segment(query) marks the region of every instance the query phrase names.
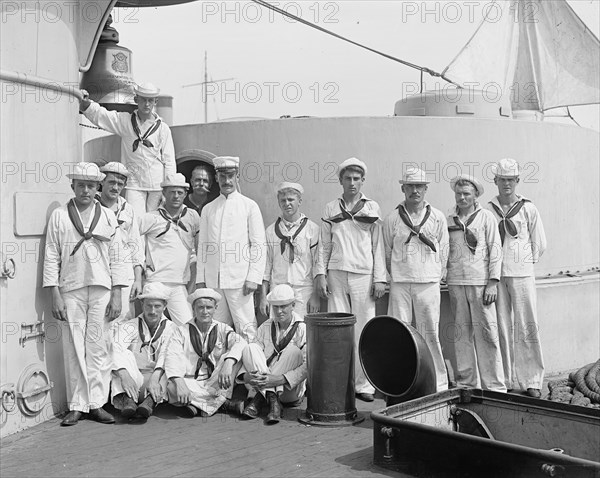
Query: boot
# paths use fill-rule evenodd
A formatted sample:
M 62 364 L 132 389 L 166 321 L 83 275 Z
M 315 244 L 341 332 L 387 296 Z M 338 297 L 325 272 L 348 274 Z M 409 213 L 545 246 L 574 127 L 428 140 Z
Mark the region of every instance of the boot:
M 114 397 L 113 403 L 116 408 L 120 409 L 121 416 L 126 419 L 131 418 L 136 412 L 137 404 L 125 393 L 121 393 Z
M 220 412 L 225 413 L 229 413 L 240 416 L 244 413 L 244 402 L 241 400 L 231 400 L 227 399 L 219 409 Z
M 281 417 L 281 404 L 279 398 L 277 394 L 273 392 L 267 392 L 267 400 L 270 406 L 270 410 L 267 416 L 266 423 L 269 424 L 275 424 L 279 422 Z
M 199 409 L 193 405 L 189 404 L 185 405 L 182 409 L 182 413 L 185 418 L 192 418 L 196 417 L 199 413 Z
M 257 392 L 252 401 L 243 409 L 242 415 L 247 418 L 252 419 L 257 418 L 259 414 L 261 409 L 265 402 L 262 394 Z
M 145 419 L 149 418 L 152 414 L 156 404 L 154 400 L 151 395 L 148 395 L 141 404 L 137 407 L 136 414 L 138 416 Z

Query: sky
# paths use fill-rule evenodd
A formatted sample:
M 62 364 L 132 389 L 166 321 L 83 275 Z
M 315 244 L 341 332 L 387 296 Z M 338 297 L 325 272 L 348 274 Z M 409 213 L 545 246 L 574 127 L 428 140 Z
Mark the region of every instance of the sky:
M 120 44 L 133 51 L 132 67 L 135 81 L 139 83 L 150 81 L 174 97 L 174 125 L 204 122 L 203 86 L 184 86 L 204 81 L 204 54 L 208 55 L 208 78 L 216 82 L 207 86 L 208 122 L 236 118 L 277 118 L 283 115 L 331 117 L 344 116 L 392 116 L 395 102 L 419 88 L 420 72 L 290 20 L 249 1 L 201 1 L 168 7 L 114 9 L 114 25 L 120 33 Z M 391 1 L 353 0 L 331 1 L 270 1 L 278 7 L 332 31 L 401 59 L 441 72 L 468 41 L 490 7 L 490 1 Z M 568 2 L 597 37 L 600 29 L 600 2 L 596 0 L 575 0 Z M 596 105 L 572 108 L 571 113 L 582 126 L 600 130 L 600 108 Z M 448 87 L 444 80 L 424 75 L 426 89 Z

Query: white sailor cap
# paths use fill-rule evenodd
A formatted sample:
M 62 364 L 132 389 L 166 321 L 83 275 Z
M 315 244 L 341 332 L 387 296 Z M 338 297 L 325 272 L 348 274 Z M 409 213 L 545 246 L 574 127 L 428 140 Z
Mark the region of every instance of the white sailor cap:
M 495 176 L 500 177 L 518 177 L 520 169 L 517 161 L 511 158 L 504 158 L 499 161 L 493 166 L 492 170 Z
M 282 190 L 289 189 L 293 189 L 297 191 L 302 195 L 304 194 L 304 189 L 299 183 L 289 182 L 285 182 L 285 181 L 280 183 L 277 187 L 277 193 L 281 192 Z
M 189 303 L 193 305 L 196 300 L 203 298 L 213 299 L 216 305 L 221 299 L 223 297 L 217 292 L 213 289 L 209 288 L 200 288 L 195 290 L 192 294 L 189 295 L 187 299 Z
M 168 176 L 164 181 L 160 183 L 160 188 L 173 187 L 181 187 L 189 190 L 189 185 L 186 181 L 186 179 L 184 175 L 180 173 L 176 173 L 176 174 Z
M 281 284 L 274 287 L 269 293 L 266 298 L 270 305 L 287 305 L 295 301 L 295 297 L 294 290 L 289 285 L 285 284 Z
M 341 176 L 346 168 L 353 166 L 361 168 L 364 172 L 364 176 L 368 175 L 367 174 L 367 167 L 365 163 L 357 158 L 354 157 L 347 159 L 341 163 L 338 167 L 338 176 Z
M 170 298 L 170 293 L 168 289 L 165 285 L 160 282 L 151 282 L 144 285 L 142 293 L 137 298 L 144 299 L 157 299 L 166 301 Z
M 470 175 L 466 174 L 461 174 L 451 179 L 450 184 L 451 190 L 455 191 L 457 181 L 463 180 L 467 181 L 473 184 L 477 191 L 479 196 L 483 195 L 484 191 L 484 188 L 481 182 L 474 177 Z
M 121 175 L 127 178 L 131 175 L 130 174 L 126 167 L 122 163 L 112 161 L 114 162 L 109 162 L 100 168 L 100 171 L 104 173 L 112 173 Z
M 72 173 L 67 173 L 66 176 L 72 180 L 101 181 L 105 178 L 105 174 L 103 174 L 95 163 L 87 162 L 79 162 L 74 165 Z
M 227 156 L 221 156 L 213 158 L 213 164 L 216 170 L 238 169 L 240 160 L 239 157 Z
M 420 169 L 415 167 L 416 168 L 408 168 L 404 173 L 402 177 L 399 181 L 400 184 L 428 184 L 431 182 L 424 171 Z
M 154 84 L 150 83 L 142 83 L 144 84 L 134 85 L 134 93 L 138 96 L 146 98 L 157 98 L 160 94 L 160 89 L 155 86 Z

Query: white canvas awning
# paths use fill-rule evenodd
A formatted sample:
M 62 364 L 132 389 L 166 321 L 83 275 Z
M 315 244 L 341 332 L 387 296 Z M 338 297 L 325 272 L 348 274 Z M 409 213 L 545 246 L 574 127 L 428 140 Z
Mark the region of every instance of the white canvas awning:
M 443 72 L 444 77 L 464 87 L 485 89 L 488 84 L 499 85 L 507 94 L 511 94 L 512 110 L 533 110 L 542 111 L 560 107 L 600 103 L 600 42 L 575 13 L 565 0 L 512 0 L 497 2 L 498 8 L 493 10 L 494 19 L 484 19 L 470 40 Z M 498 21 L 498 9 L 502 9 L 502 15 Z

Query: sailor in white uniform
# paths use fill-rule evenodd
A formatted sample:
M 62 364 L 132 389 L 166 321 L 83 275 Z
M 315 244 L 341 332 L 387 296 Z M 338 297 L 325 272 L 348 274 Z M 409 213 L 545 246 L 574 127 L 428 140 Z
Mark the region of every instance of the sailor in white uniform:
M 277 186 L 277 196 L 279 205 L 282 212 L 280 217 L 266 229 L 267 258 L 261 293 L 260 310 L 268 318 L 268 308 L 267 295 L 270 289 L 280 284 L 288 284 L 293 288 L 296 297 L 295 310 L 302 318 L 307 312 L 317 312 L 319 308 L 319 297 L 313 286 L 314 272 L 314 266 L 317 256 L 317 249 L 319 238 L 319 226 L 305 216 L 300 211 L 304 189 L 299 183 L 283 182 Z
M 498 332 L 495 303 L 502 262 L 502 249 L 497 224 L 491 212 L 481 207 L 477 200 L 484 192 L 482 184 L 474 177 L 463 174 L 452 179 L 450 185 L 455 194 L 456 204 L 447 217 L 450 240 L 450 250 L 447 269 L 447 281 L 451 307 L 455 321 L 455 348 L 457 367 L 457 381 L 459 385 L 502 392 L 506 392 Z
M 121 411 L 121 415 L 125 418 L 137 417 L 148 418 L 152 413 L 156 405 L 166 399 L 167 376 L 164 371 L 164 367 L 167 345 L 177 326 L 163 314 L 170 291 L 160 283 L 154 282 L 146 284 L 139 298 L 142 299 L 143 313 L 132 319 L 115 321 L 112 330 L 112 352 L 113 368 L 111 386 L 113 406 Z
M 437 391 L 448 389 L 447 373 L 439 339 L 440 301 L 441 303 L 440 280 L 445 276 L 449 245 L 446 219 L 443 213 L 429 204 L 425 199 L 429 181 L 424 171 L 416 168 L 405 171 L 400 181 L 405 198 L 384 220 L 383 233 L 386 255 L 386 262 L 391 279 L 388 314 L 401 320 L 410 325 L 415 316 L 415 327 L 425 340 L 432 355 L 436 373 Z
M 499 326 L 499 337 L 503 359 L 506 384 L 507 388 L 526 390 L 529 395 L 535 398 L 540 398 L 544 372 L 544 364 L 537 317 L 537 303 L 534 266 L 546 249 L 546 238 L 540 214 L 532 201 L 516 193 L 516 188 L 519 181 L 519 164 L 513 159 L 507 158 L 499 161 L 494 168 L 495 180 L 499 194 L 486 205 L 498 221 L 504 256 L 496 306 Z
M 256 341 L 248 345 L 243 353 L 244 368 L 240 370 L 239 379 L 255 390 L 256 394 L 253 399 L 243 411 L 243 415 L 248 418 L 256 418 L 266 400 L 269 405 L 267 424 L 277 424 L 281 417 L 281 404 L 297 405 L 302 401 L 306 387 L 307 370 L 306 361 L 306 326 L 301 316 L 294 312 L 295 296 L 293 289 L 288 284 L 280 284 L 272 289 L 267 298 L 273 310 L 272 317 L 260 326 L 257 333 Z
M 168 347 L 165 364 L 166 373 L 169 380 L 168 391 L 170 403 L 183 408 L 186 417 L 192 418 L 199 413 L 203 416 L 212 416 L 219 408 L 239 415 L 243 410 L 243 402 L 239 400 L 231 400 L 237 372 L 241 366 L 242 353 L 248 343 L 228 325 L 212 319 L 222 299 L 220 294 L 211 289 L 200 288 L 188 296 L 194 312 L 194 318 L 179 328 L 173 336 Z
M 316 270 L 316 286 L 321 298 L 328 299 L 328 311 L 350 313 L 356 316 L 355 335 L 355 389 L 356 397 L 365 401 L 373 401 L 375 389 L 366 378 L 361 366 L 358 351 L 359 338 L 366 323 L 376 315 L 376 300 L 385 295 L 386 281 L 385 249 L 383 241 L 381 212 L 378 203 L 368 198 L 361 192 L 367 173 L 367 165 L 357 158 L 349 158 L 340 164 L 338 170 L 339 182 L 343 189 L 342 196 L 326 205 L 322 218 Z
M 148 211 L 157 210 L 161 200 L 161 190 L 160 183 L 167 177 L 175 174 L 176 170 L 174 147 L 170 128 L 154 111 L 161 91 L 150 82 L 134 86 L 135 95 L 134 100 L 138 107 L 133 113 L 110 111 L 89 99 L 88 91 L 82 90 L 83 98 L 80 102 L 80 109 L 91 122 L 102 129 L 121 136 L 121 161 L 131 174 L 126 189 L 126 198 L 139 216 Z
M 182 325 L 192 318 L 192 310 L 187 300 L 188 288 L 195 287 L 196 250 L 200 223 L 200 219 L 196 211 L 183 205 L 183 200 L 187 192 L 189 185 L 182 174 L 177 173 L 161 183 L 165 200 L 164 205 L 157 210 L 145 214 L 141 220 L 140 235 L 145 239 L 146 275 L 147 282 L 161 282 L 171 291 L 166 305 L 170 317 L 177 325 Z
M 116 217 L 113 212 L 103 207 L 95 198 L 100 183 L 104 178 L 97 165 L 90 163 L 78 163 L 67 176 L 72 182 L 71 187 L 76 196 L 67 205 L 54 210 L 48 222 L 44 263 L 43 286 L 51 289 L 53 302 L 52 313 L 57 320 L 64 321 L 66 326 L 62 340 L 63 344 L 68 407 L 70 411 L 60 424 L 64 426 L 75 425 L 85 412 L 89 418 L 102 423 L 114 423 L 114 418 L 101 407 L 108 401 L 111 365 L 108 333 L 109 323 L 121 314 L 121 288 L 128 285 L 126 266 L 119 254 L 121 239 Z
M 144 263 L 144 247 L 139 235 L 139 219 L 135 214 L 133 207 L 120 195 L 126 184 L 130 174 L 123 164 L 118 162 L 109 162 L 99 169 L 106 176 L 101 184 L 102 192 L 95 197 L 103 206 L 113 211 L 116 217 L 122 240 L 123 256 L 125 263 L 129 264 L 128 275 L 129 286 L 122 288 L 122 312 L 120 318 L 131 317 L 135 315 L 133 308 L 133 301 L 142 291 L 142 274 Z
M 220 190 L 220 196 L 204 207 L 200 221 L 200 234 L 198 245 L 197 287 L 202 288 L 209 287 L 218 291 L 223 296 L 223 302 L 216 312 L 215 320 L 233 325 L 236 331 L 250 342 L 254 339 L 257 325 L 254 306 L 254 293 L 262 282 L 265 269 L 266 256 L 265 247 L 265 231 L 261 212 L 256 202 L 244 196 L 237 191 L 236 186 L 239 176 L 239 157 L 215 157 L 213 161 Z

